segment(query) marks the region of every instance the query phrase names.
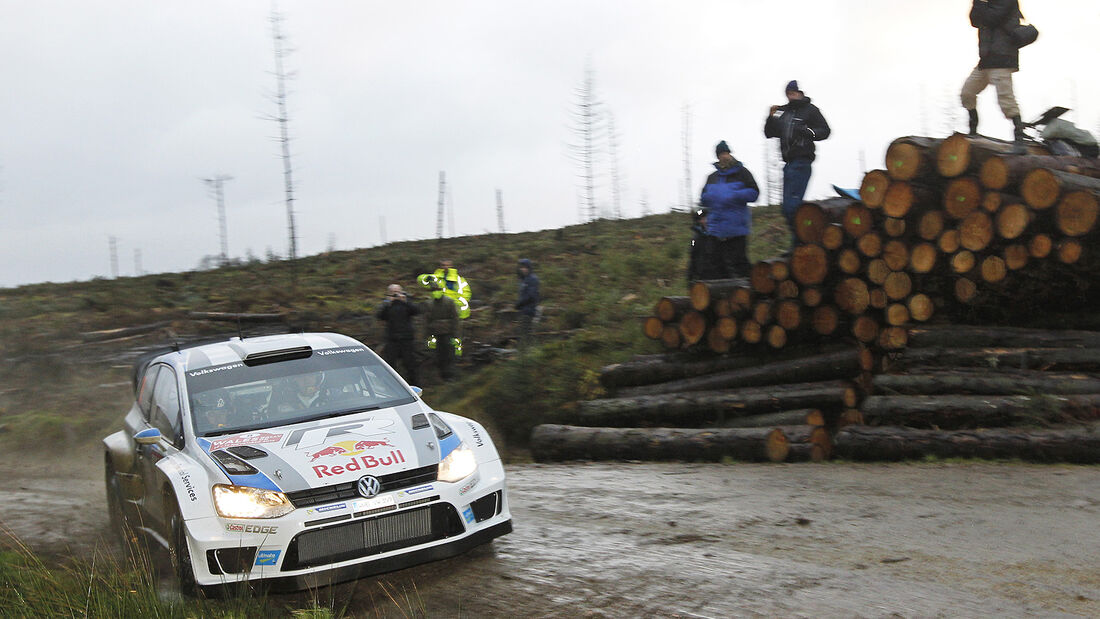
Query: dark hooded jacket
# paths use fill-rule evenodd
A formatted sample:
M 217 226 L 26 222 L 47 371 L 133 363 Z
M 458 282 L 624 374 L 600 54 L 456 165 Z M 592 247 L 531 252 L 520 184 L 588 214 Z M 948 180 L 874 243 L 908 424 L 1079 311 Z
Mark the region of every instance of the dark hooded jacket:
M 973 27 L 978 28 L 979 50 L 979 69 L 1006 69 L 1019 70 L 1019 51 L 1011 34 L 1011 29 L 1020 23 L 1021 17 L 1018 0 L 974 0 L 970 14 L 970 21 Z
M 751 215 L 747 204 L 759 198 L 759 189 L 752 175 L 736 158 L 728 168 L 722 168 L 717 161 L 714 165 L 717 170 L 709 175 L 702 191 L 700 205 L 708 210 L 706 233 L 713 237 L 726 238 L 749 235 L 751 228 Z
M 525 266 L 528 270 L 527 274 L 523 275 L 517 267 L 517 275 L 519 279 L 519 293 L 518 300 L 514 307 L 522 313 L 529 316 L 533 316 L 536 314 L 538 305 L 540 301 L 539 278 L 535 275 L 532 263 L 527 259 L 522 259 L 518 262 L 520 266 Z
M 813 161 L 816 157 L 814 142 L 828 138 L 831 130 L 818 107 L 812 104 L 810 97 L 803 96 L 803 98 L 791 101 L 784 105 L 778 107 L 775 113 L 768 116 L 765 123 L 764 132 L 767 138 L 780 138 L 781 153 L 783 161 L 804 160 Z

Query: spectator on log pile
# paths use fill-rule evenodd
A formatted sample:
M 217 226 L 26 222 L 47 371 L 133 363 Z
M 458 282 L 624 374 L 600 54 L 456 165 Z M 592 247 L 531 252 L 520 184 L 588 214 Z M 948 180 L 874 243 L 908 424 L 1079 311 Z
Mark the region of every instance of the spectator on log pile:
M 747 237 L 751 230 L 751 217 L 748 204 L 759 197 L 759 189 L 751 173 L 732 154 L 726 142 L 721 140 L 715 148 L 718 161 L 714 163 L 716 170 L 708 176 L 701 195 L 700 205 L 707 210 L 706 234 L 709 238 L 711 261 L 716 279 L 748 277 L 751 268 L 747 253 Z
M 534 325 L 540 312 L 539 304 L 540 300 L 539 277 L 534 273 L 532 261 L 525 258 L 519 260 L 517 266 L 517 276 L 519 280 L 519 286 L 518 299 L 514 306 L 519 312 L 519 346 L 524 347 L 530 344 L 533 334 Z
M 402 375 L 408 383 L 414 385 L 418 384 L 418 362 L 415 346 L 415 334 L 413 317 L 420 313 L 419 307 L 408 299 L 406 293 L 399 284 L 391 284 L 388 288 L 386 297 L 376 316 L 386 323 L 386 341 L 382 358 L 392 367 L 396 369 L 398 360 L 402 363 L 404 370 Z
M 1013 27 L 1019 25 L 1022 17 L 1017 0 L 973 0 L 969 18 L 972 26 L 978 29 L 979 62 L 964 83 L 961 92 L 961 103 L 969 114 L 969 135 L 977 135 L 978 120 L 977 105 L 977 95 L 992 83 L 996 89 L 999 105 L 1005 117 L 1013 121 L 1014 127 L 1015 154 L 1025 154 L 1024 127 L 1013 89 L 1012 73 L 1019 70 L 1019 47 L 1012 34 Z
M 788 102 L 784 105 L 772 105 L 763 131 L 767 138 L 779 138 L 782 158 L 784 162 L 782 210 L 791 231 L 791 250 L 798 243 L 794 218 L 796 211 L 803 201 L 812 171 L 811 167 L 816 155 L 814 142 L 824 140 L 829 137 L 831 130 L 821 112 L 800 89 L 796 79 L 786 85 L 785 92 Z

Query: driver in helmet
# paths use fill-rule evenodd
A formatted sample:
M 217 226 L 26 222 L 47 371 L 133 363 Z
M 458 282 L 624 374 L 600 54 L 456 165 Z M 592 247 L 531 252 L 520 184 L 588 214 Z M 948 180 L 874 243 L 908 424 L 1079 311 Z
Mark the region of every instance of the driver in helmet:
M 229 396 L 224 390 L 219 389 L 214 391 L 198 394 L 193 408 L 205 423 L 205 427 L 209 430 L 224 428 L 229 426 L 232 409 Z
M 290 393 L 286 393 L 275 403 L 274 408 L 275 412 L 288 413 L 320 406 L 322 398 L 321 387 L 324 381 L 324 372 L 317 371 L 304 374 L 294 375 L 289 378 Z

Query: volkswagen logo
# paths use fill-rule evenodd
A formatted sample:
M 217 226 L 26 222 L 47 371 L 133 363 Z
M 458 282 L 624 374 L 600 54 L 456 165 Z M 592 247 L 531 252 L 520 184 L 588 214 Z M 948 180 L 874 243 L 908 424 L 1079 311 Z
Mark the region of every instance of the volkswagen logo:
M 378 494 L 381 490 L 381 482 L 375 477 L 367 475 L 360 478 L 357 483 L 357 489 L 359 494 L 365 498 L 371 498 Z

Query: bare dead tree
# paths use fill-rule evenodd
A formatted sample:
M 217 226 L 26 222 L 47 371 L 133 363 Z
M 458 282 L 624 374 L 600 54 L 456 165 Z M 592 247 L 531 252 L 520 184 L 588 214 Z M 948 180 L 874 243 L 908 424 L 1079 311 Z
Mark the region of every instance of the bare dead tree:
M 286 57 L 292 50 L 287 47 L 287 40 L 283 30 L 284 18 L 273 1 L 270 19 L 274 46 L 276 89 L 273 98 L 277 108 L 277 114 L 268 119 L 277 122 L 279 129 L 277 140 L 280 144 L 283 166 L 284 190 L 288 227 L 288 259 L 295 260 L 298 255 L 294 207 L 295 195 L 291 161 L 289 129 L 288 130 L 289 117 L 287 107 L 287 82 L 294 76 L 286 71 L 284 62 Z
M 583 221 L 594 221 L 598 216 L 595 194 L 596 146 L 603 130 L 601 115 L 602 103 L 596 98 L 594 71 L 588 66 L 581 86 L 574 90 L 576 101 L 572 116 L 572 131 L 579 140 L 578 144 L 568 145 L 571 157 L 577 164 L 580 170 L 578 175 L 581 183 L 580 206 Z
M 227 224 L 224 200 L 224 193 L 223 186 L 225 181 L 232 180 L 232 176 L 222 174 L 218 174 L 210 178 L 202 179 L 214 192 L 218 214 L 221 252 L 221 266 L 228 264 Z
M 111 275 L 112 279 L 117 279 L 119 267 L 118 265 L 117 238 L 114 236 L 108 236 L 109 244 Z
M 437 239 L 442 239 L 444 230 L 445 202 L 446 190 L 445 171 L 439 171 L 438 190 L 437 219 Z
M 692 183 L 691 142 L 691 129 L 692 121 L 691 106 L 689 103 L 685 103 L 682 109 L 682 139 L 683 143 L 684 183 L 684 209 L 690 211 L 694 206 L 694 193 Z
M 609 109 L 606 113 L 607 121 L 607 133 L 609 162 L 612 202 L 612 216 L 616 219 L 623 219 L 621 203 L 621 185 L 623 177 L 620 167 L 619 154 L 619 136 L 615 128 L 614 115 Z

